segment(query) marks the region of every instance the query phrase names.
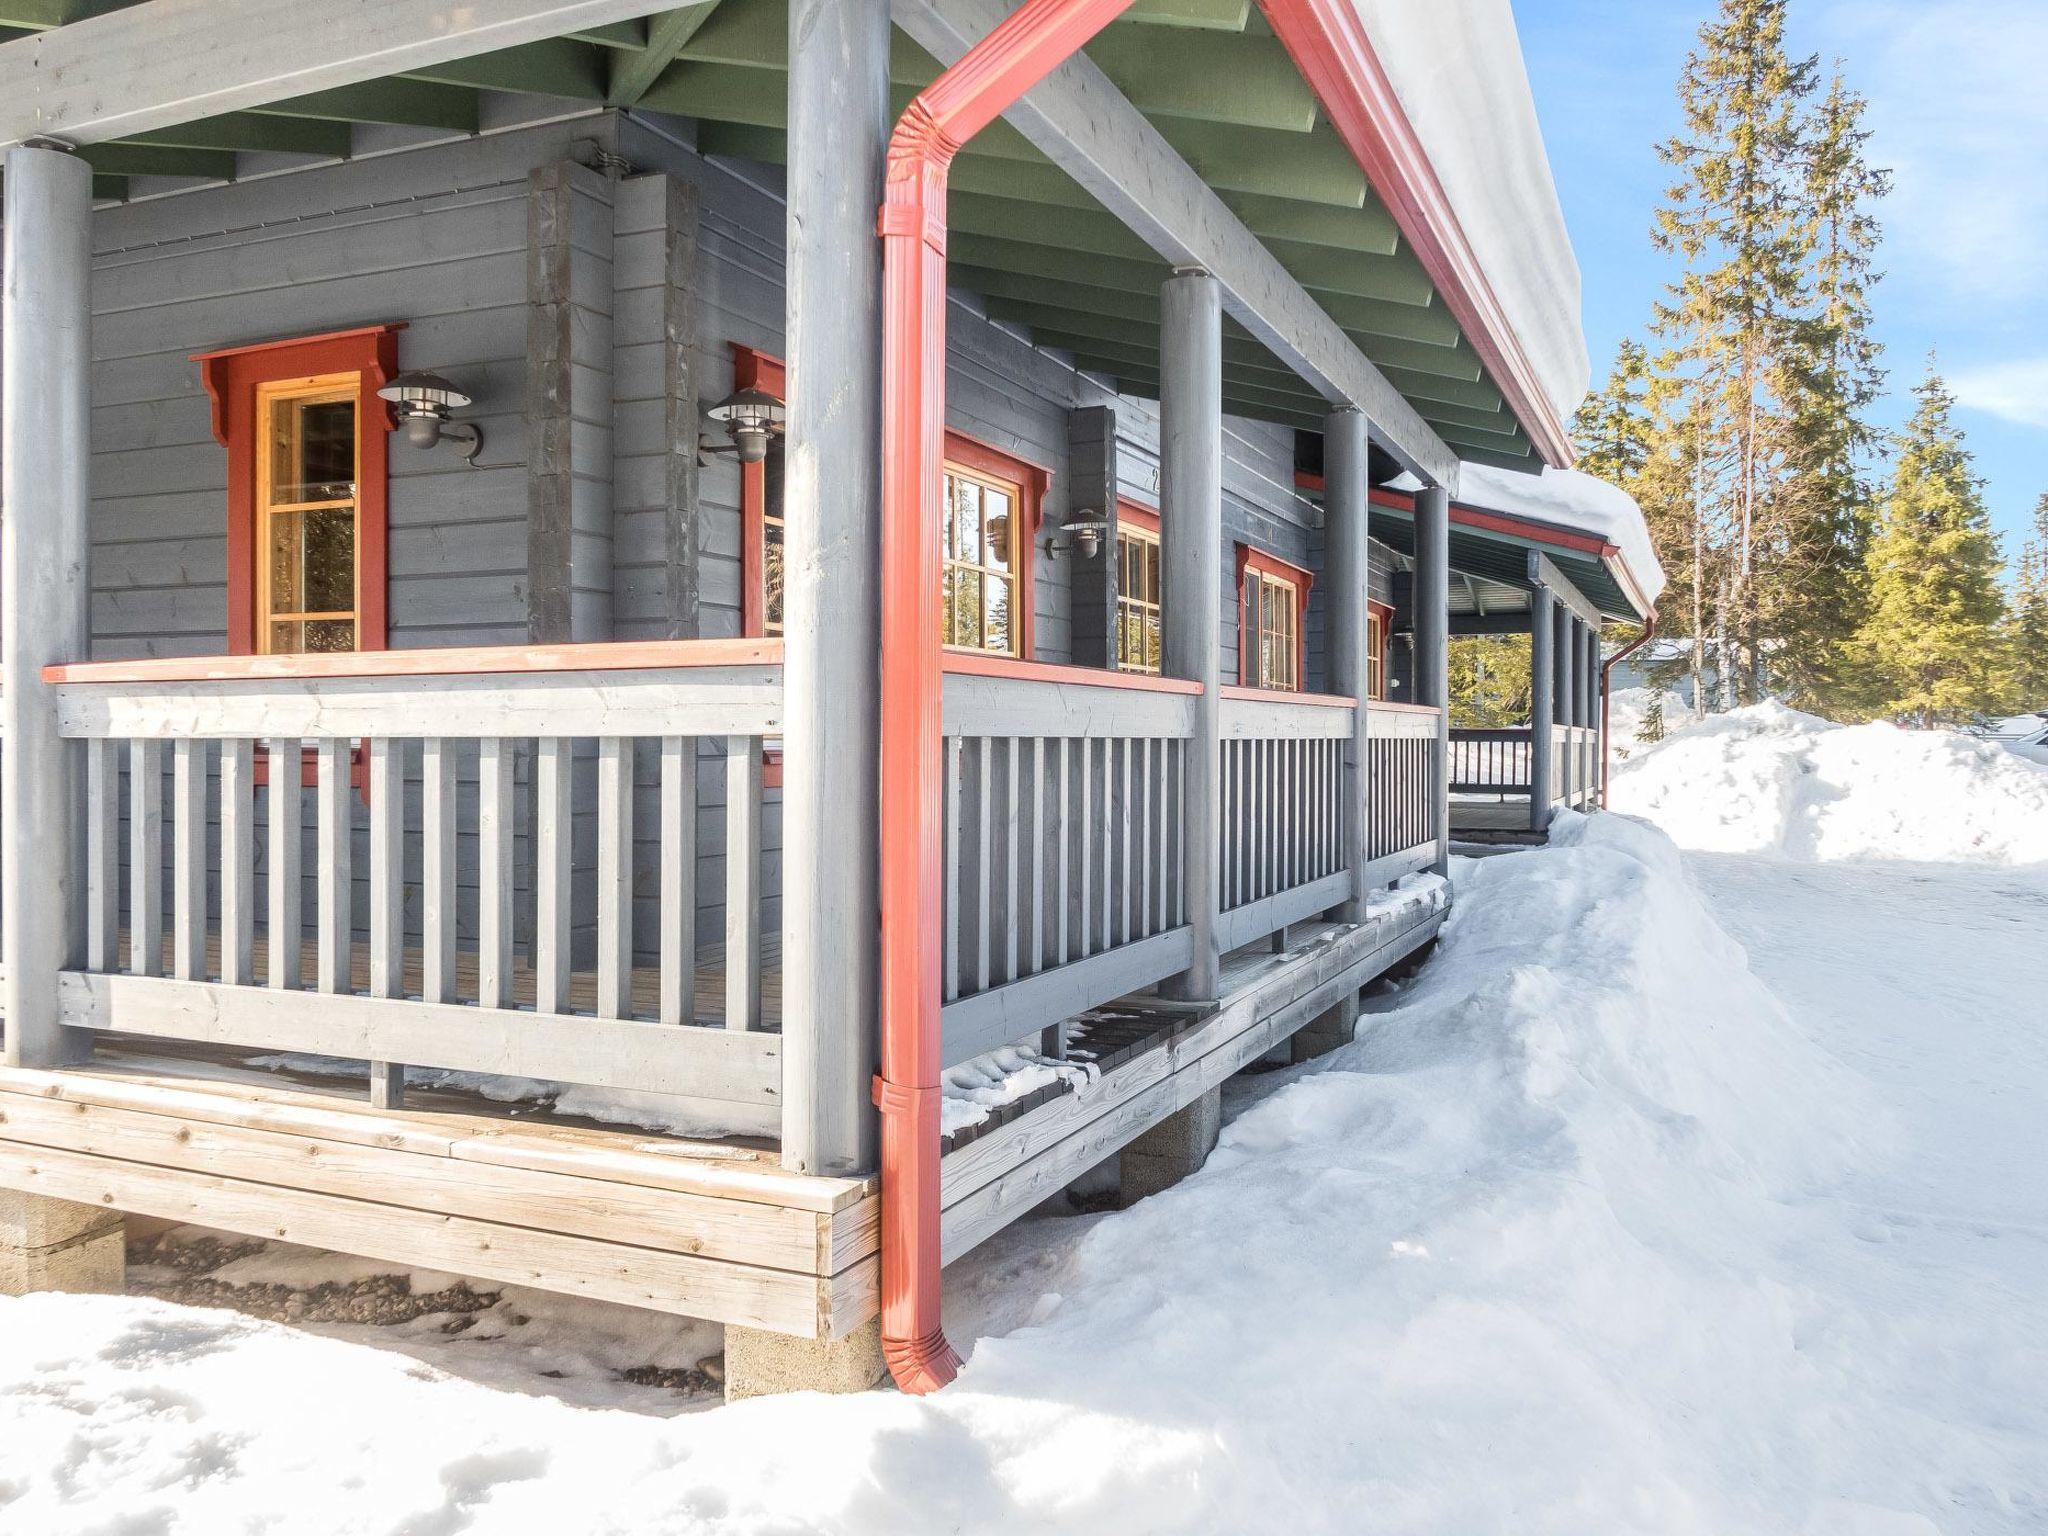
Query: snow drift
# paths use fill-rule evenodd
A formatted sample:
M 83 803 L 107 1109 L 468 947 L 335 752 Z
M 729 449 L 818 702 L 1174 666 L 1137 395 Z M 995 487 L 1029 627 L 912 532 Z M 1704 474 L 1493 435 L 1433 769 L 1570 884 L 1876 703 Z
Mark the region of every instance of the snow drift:
M 2048 861 L 2048 769 L 1983 740 L 1951 732 L 1906 730 L 1884 723 L 1845 727 L 1770 702 L 1690 724 L 1654 746 L 1637 746 L 1611 773 L 1611 807 L 1651 819 L 1683 847 L 1712 852 L 1759 853 L 1810 861 L 1881 859 L 2014 865 Z
M 1909 1382 L 1896 1403 L 1869 1390 L 1869 1339 L 1840 1295 L 1817 1294 L 1785 1258 L 1798 1197 L 1884 1135 L 1854 1079 L 1798 1032 L 1706 910 L 1665 838 L 1623 817 L 1565 818 L 1553 848 L 1468 865 L 1439 956 L 1345 1047 L 1304 1068 L 1262 1079 L 1202 1173 L 1123 1214 L 1025 1224 L 950 1272 L 949 1332 L 977 1343 L 958 1383 L 932 1398 L 770 1399 L 672 1421 L 495 1392 L 389 1354 L 231 1315 L 144 1302 L 48 1295 L 0 1302 L 0 1526 L 58 1536 L 116 1528 L 174 1532 L 887 1532 L 1691 1532 L 1920 1531 L 1841 1517 L 1841 1496 L 1911 1509 L 1926 1481 L 1903 1465 L 1944 1465 Z

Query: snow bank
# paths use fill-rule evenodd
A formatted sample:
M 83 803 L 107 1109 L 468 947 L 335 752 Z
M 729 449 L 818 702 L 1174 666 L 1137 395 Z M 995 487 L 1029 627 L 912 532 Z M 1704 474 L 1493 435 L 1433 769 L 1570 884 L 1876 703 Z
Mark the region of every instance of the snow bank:
M 1943 1502 L 1947 1446 L 1913 1394 L 1874 1400 L 1864 1368 L 1872 1347 L 1912 1351 L 1791 1265 L 1799 1194 L 1871 1149 L 1879 1120 L 1835 1062 L 1799 1036 L 1702 905 L 1668 840 L 1622 817 L 1566 818 L 1551 849 L 1460 865 L 1461 891 L 1437 958 L 1345 1047 L 1289 1074 L 1235 1120 L 1202 1173 L 1121 1215 L 1030 1224 L 949 1272 L 951 1327 L 973 1354 L 958 1384 L 933 1398 L 769 1399 L 675 1420 L 585 1410 L 456 1381 L 406 1358 L 229 1315 L 137 1301 L 51 1296 L 0 1302 L 0 1525 L 54 1536 L 105 1530 L 533 1533 L 1266 1532 L 1762 1533 L 1932 1530 L 1881 1512 Z M 978 1292 L 976 1264 L 1000 1263 L 1021 1328 L 978 1340 L 959 1308 Z M 1851 1496 L 1890 1525 L 1842 1517 Z
M 1645 745 L 1640 734 L 1656 690 L 1646 687 L 1615 689 L 1609 699 L 1609 730 L 1617 761 L 1642 750 Z M 1663 689 L 1662 694 L 1665 729 L 1668 734 L 1690 722 L 1691 709 L 1684 696 L 1673 689 Z
M 1684 847 L 1714 852 L 1756 852 L 1803 860 L 1886 859 L 2011 865 L 2048 861 L 2048 769 L 1985 741 L 1952 732 L 1906 730 L 1884 723 L 1845 727 L 1768 702 L 1687 726 L 1656 745 L 1638 749 L 1611 770 L 1611 806 L 1652 820 Z

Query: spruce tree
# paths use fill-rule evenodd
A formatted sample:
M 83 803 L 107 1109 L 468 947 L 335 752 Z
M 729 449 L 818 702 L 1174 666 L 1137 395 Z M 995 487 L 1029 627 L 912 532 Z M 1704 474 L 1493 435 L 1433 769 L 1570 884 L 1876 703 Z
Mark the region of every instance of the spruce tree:
M 1574 416 L 1573 434 L 1578 453 L 1578 469 L 1630 491 L 1650 456 L 1653 421 L 1651 406 L 1652 378 L 1647 350 L 1635 340 L 1625 337 L 1619 344 L 1613 369 L 1604 388 L 1586 398 Z
M 1876 439 L 1867 415 L 1882 389 L 1879 347 L 1871 333 L 1870 288 L 1879 279 L 1872 263 L 1881 232 L 1871 206 L 1889 191 L 1891 173 L 1868 164 L 1864 101 L 1837 74 L 1805 126 L 1799 205 L 1810 255 L 1806 264 L 1809 310 L 1794 326 L 1773 387 L 1788 411 L 1785 473 L 1778 489 L 1771 565 L 1757 584 L 1759 625 L 1774 647 L 1770 662 L 1775 680 L 1800 708 L 1828 710 L 1843 701 L 1847 650 L 1862 616 L 1873 500 L 1864 473 Z
M 2000 552 L 1970 454 L 1951 416 L 1955 401 L 1930 359 L 1928 374 L 1915 391 L 1918 404 L 1897 445 L 1896 468 L 1869 554 L 1870 608 L 1856 640 L 1857 655 L 1871 681 L 1877 713 L 1922 725 L 1964 722 L 1975 712 L 1998 708 L 2004 681 Z
M 1718 556 L 1715 627 L 1729 632 L 1744 658 L 1738 676 L 1745 699 L 1760 692 L 1763 652 L 1758 573 L 1778 535 L 1773 491 L 1785 457 L 1789 411 L 1774 391 L 1801 310 L 1801 267 L 1813 236 L 1796 194 L 1803 181 L 1803 108 L 1814 87 L 1815 59 L 1791 59 L 1783 43 L 1787 0 L 1722 0 L 1717 18 L 1705 24 L 1680 78 L 1681 131 L 1658 148 L 1660 157 L 1677 172 L 1652 229 L 1658 247 L 1682 256 L 1687 267 L 1658 313 L 1658 329 L 1672 345 L 1701 400 L 1694 405 L 1695 565 L 1705 567 L 1710 549 Z
M 2025 543 L 2019 562 L 2013 600 L 2009 616 L 2008 651 L 2012 668 L 2011 707 L 2017 711 L 2048 714 L 2048 493 L 2043 493 L 2035 507 L 2033 536 Z

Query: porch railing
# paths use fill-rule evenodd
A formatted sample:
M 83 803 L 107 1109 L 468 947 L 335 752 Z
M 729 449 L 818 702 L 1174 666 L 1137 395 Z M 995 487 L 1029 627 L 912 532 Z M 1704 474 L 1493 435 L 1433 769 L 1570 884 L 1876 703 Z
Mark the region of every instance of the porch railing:
M 1500 728 L 1454 728 L 1450 734 L 1450 790 L 1454 793 L 1528 797 L 1534 789 L 1534 738 L 1528 726 Z M 1553 725 L 1549 728 L 1551 751 L 1550 804 L 1582 808 L 1597 798 L 1600 743 L 1596 727 Z
M 774 1130 L 781 1091 L 778 1037 L 762 1031 L 761 740 L 781 729 L 780 657 L 754 643 L 677 642 L 545 649 L 99 665 L 55 669 L 61 734 L 86 743 L 86 965 L 60 978 L 64 1022 L 123 1033 L 371 1061 L 374 1084 L 399 1064 L 713 1099 L 734 1128 Z M 699 776 L 706 766 L 724 783 L 723 983 L 719 1016 L 700 1015 Z M 636 865 L 653 870 L 636 946 Z
M 1596 797 L 1598 785 L 1597 729 L 1589 726 L 1556 725 L 1552 727 L 1552 759 L 1553 769 L 1552 804 L 1581 810 Z
M 1354 702 L 1348 697 L 1289 694 L 1226 686 L 1222 700 L 1222 813 L 1218 830 L 1221 879 L 1219 941 L 1225 951 L 1256 940 L 1344 901 L 1350 893 L 1350 871 L 1345 859 L 1345 753 L 1353 733 Z
M 944 1057 L 949 1066 L 1187 968 L 1194 954 L 1185 897 L 1185 771 L 1198 685 L 1077 668 L 983 662 L 971 657 L 948 657 L 942 716 L 946 759 L 945 848 Z

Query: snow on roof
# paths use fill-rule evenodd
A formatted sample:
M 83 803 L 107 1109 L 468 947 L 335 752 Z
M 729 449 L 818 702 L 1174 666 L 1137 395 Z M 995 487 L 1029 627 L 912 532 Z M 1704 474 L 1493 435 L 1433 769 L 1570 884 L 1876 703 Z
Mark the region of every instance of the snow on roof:
M 1468 462 L 1461 466 L 1457 502 L 1468 506 L 1536 520 L 1599 536 L 1618 547 L 1623 561 L 1646 601 L 1654 605 L 1667 583 L 1639 505 L 1624 490 L 1581 471 L 1546 468 L 1539 476 Z
M 1567 422 L 1587 392 L 1590 368 L 1580 317 L 1580 276 L 1555 189 L 1509 0 L 1353 0 L 1364 27 L 1461 227 L 1530 362 L 1549 407 Z

